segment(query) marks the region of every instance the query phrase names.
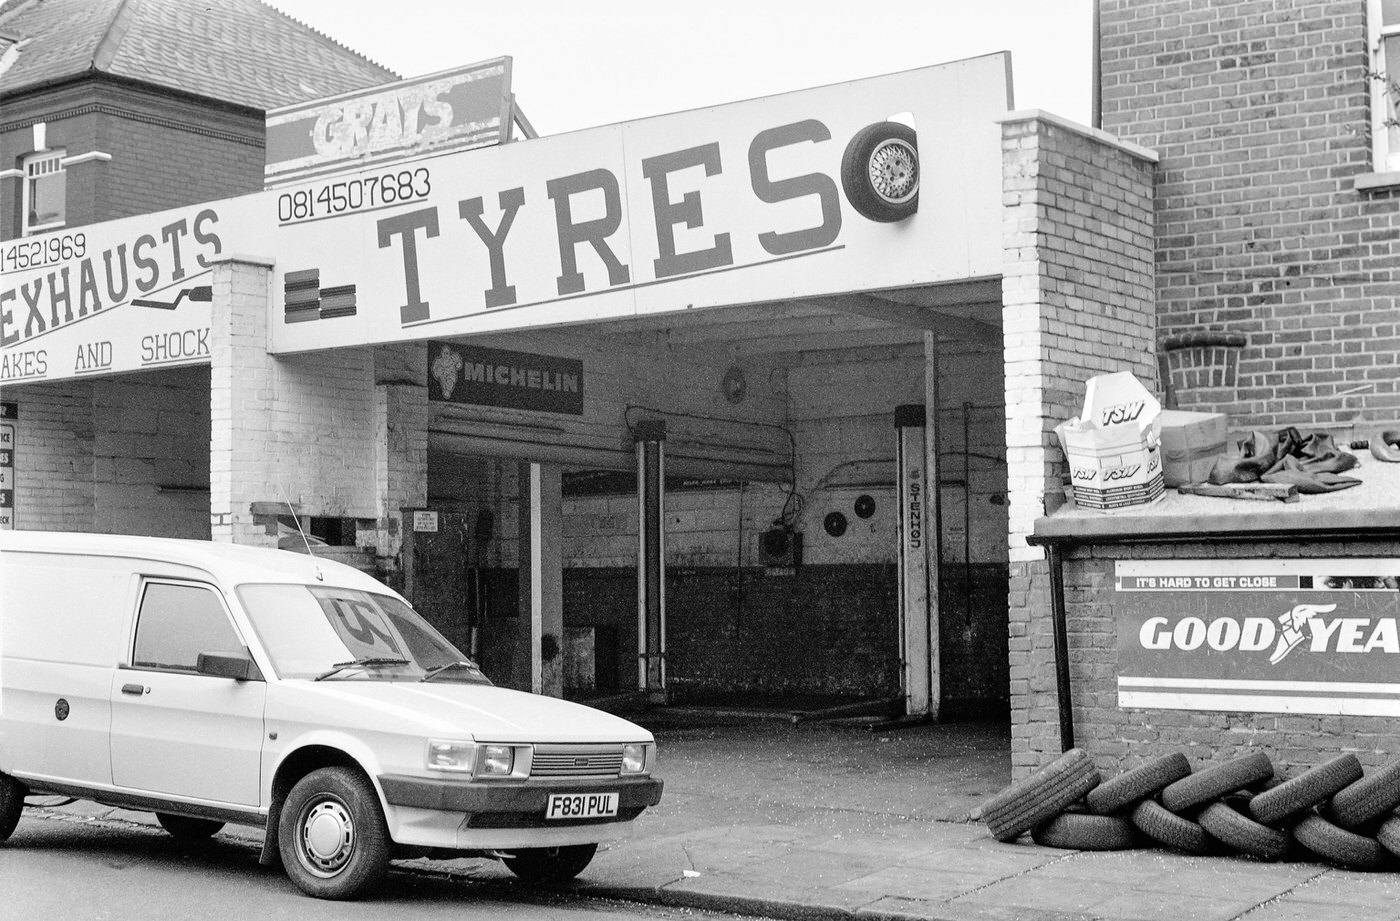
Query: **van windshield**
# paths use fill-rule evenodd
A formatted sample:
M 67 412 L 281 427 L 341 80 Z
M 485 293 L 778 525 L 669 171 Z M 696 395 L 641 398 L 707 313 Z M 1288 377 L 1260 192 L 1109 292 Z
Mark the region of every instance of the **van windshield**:
M 425 680 L 491 684 L 481 670 L 413 610 L 395 597 L 351 589 L 286 584 L 245 584 L 235 590 L 279 677 L 390 681 Z

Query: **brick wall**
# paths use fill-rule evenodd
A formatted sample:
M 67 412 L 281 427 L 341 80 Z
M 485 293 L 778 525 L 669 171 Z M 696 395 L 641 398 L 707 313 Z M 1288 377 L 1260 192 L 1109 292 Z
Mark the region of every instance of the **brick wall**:
M 1236 544 L 1100 546 L 1067 553 L 1065 572 L 1071 687 L 1076 744 L 1088 751 L 1105 777 L 1163 754 L 1182 750 L 1193 763 L 1220 761 L 1253 750 L 1264 750 L 1280 776 L 1294 775 L 1343 753 L 1354 753 L 1369 770 L 1388 762 L 1400 748 L 1400 725 L 1391 717 L 1375 717 L 1119 708 L 1117 697 L 1119 611 L 1113 600 L 1115 559 L 1214 559 L 1395 557 L 1400 545 L 1356 542 L 1339 543 Z M 1052 702 L 1040 716 L 1053 724 L 1058 717 Z
M 0 169 L 14 168 L 33 148 L 32 124 L 45 121 L 49 148 L 62 148 L 69 157 L 95 152 L 112 155 L 110 160 L 93 160 L 70 166 L 67 171 L 67 226 L 76 226 L 245 194 L 262 189 L 264 126 L 262 113 L 242 108 L 201 104 L 154 93 L 135 86 L 91 80 L 7 104 L 0 126 Z M 19 234 L 19 181 L 0 181 L 0 239 L 11 239 Z
M 1364 435 L 1400 417 L 1400 377 L 1394 370 L 1400 343 L 1395 242 L 1400 224 L 1400 195 L 1395 188 L 1358 192 L 1355 178 L 1371 171 L 1366 0 L 1300 3 L 1289 0 L 1207 3 L 1184 0 L 1102 0 L 1103 127 L 1113 135 L 1158 149 L 1156 257 L 1159 337 L 1210 329 L 1243 334 L 1235 385 L 1228 387 L 1185 388 L 1176 394 L 1181 407 L 1227 412 L 1235 430 L 1296 425 Z
M 1009 115 L 1003 124 L 1004 226 L 1003 322 L 1004 326 L 1009 505 L 1008 651 L 1013 774 L 1025 773 L 1059 753 L 1050 617 L 1048 568 L 1041 549 L 1026 545 L 1036 519 L 1045 514 L 1045 497 L 1058 494 L 1066 462 L 1053 435 L 1054 425 L 1079 413 L 1086 379 L 1098 373 L 1129 370 L 1153 388 L 1154 360 L 1152 193 L 1154 154 L 1142 148 L 1120 143 L 1107 135 L 1035 113 Z

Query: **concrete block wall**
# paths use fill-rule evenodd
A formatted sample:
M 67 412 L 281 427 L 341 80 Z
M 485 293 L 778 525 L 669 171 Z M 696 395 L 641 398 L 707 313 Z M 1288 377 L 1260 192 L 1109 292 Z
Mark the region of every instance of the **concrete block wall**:
M 24 529 L 61 530 L 199 538 L 208 538 L 209 430 L 207 368 L 195 367 L 160 370 L 101 381 L 69 381 L 2 388 L 0 398 L 20 404 L 17 461 L 17 526 Z
M 1117 703 L 1118 643 L 1117 625 L 1123 618 L 1113 601 L 1114 561 L 1140 559 L 1217 559 L 1396 557 L 1400 544 L 1351 541 L 1334 543 L 1250 543 L 1246 544 L 1097 546 L 1069 551 L 1064 565 L 1075 742 L 1087 751 L 1105 777 L 1176 750 L 1185 753 L 1194 765 L 1221 761 L 1258 749 L 1268 753 L 1279 776 L 1292 776 L 1344 753 L 1353 753 L 1369 771 L 1390 762 L 1400 747 L 1400 727 L 1392 717 L 1377 717 L 1122 708 Z M 1036 716 L 1053 724 L 1058 718 L 1052 700 Z
M 1100 373 L 1129 370 L 1154 389 L 1153 212 L 1154 153 L 1042 113 L 1014 113 L 1003 120 L 1004 275 L 1003 285 L 1009 537 L 1008 656 L 1013 775 L 1020 776 L 1058 755 L 1060 748 L 1056 715 L 1048 569 L 1042 550 L 1026 544 L 1036 519 L 1045 514 L 1045 494 L 1059 491 L 1066 463 L 1053 434 L 1054 425 L 1079 413 L 1086 379 Z
M 1161 151 L 1156 249 L 1159 336 L 1202 330 L 1229 331 L 1248 338 L 1238 357 L 1238 384 L 1228 390 L 1187 388 L 1176 394 L 1182 408 L 1225 412 L 1235 430 L 1289 426 L 1330 429 L 1343 437 L 1365 437 L 1400 418 L 1400 378 L 1394 367 L 1400 348 L 1396 256 L 1400 186 L 1357 189 L 1356 181 L 1372 171 L 1366 1 L 1332 0 L 1302 4 L 1288 0 L 1253 0 L 1247 3 L 1200 3 L 1189 0 L 1103 0 L 1101 7 L 1104 128 L 1114 135 Z
M 92 381 L 67 381 L 58 383 L 0 387 L 0 400 L 18 403 L 15 463 L 17 529 L 95 531 L 94 428 L 94 387 Z
M 192 367 L 114 378 L 93 388 L 94 466 L 94 531 L 203 539 L 209 538 L 209 422 L 208 401 L 209 374 L 207 367 Z

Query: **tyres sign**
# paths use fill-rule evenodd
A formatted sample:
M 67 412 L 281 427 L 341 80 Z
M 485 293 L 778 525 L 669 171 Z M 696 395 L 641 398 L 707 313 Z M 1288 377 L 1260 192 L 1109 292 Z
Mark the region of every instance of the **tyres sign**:
M 272 352 L 285 353 L 386 342 L 435 339 L 995 276 L 1002 271 L 1001 130 L 996 120 L 1008 111 L 1008 60 L 997 54 L 902 73 L 439 156 L 371 164 L 358 171 L 280 187 L 265 203 L 276 224 Z
M 0 530 L 14 530 L 15 498 L 15 461 L 17 433 L 18 404 L 13 402 L 0 402 Z
M 1119 661 L 1119 707 L 1354 715 L 1400 715 L 1400 561 L 1392 559 L 1302 559 L 1296 560 L 1217 560 L 1117 561 L 1113 599 L 1117 617 Z

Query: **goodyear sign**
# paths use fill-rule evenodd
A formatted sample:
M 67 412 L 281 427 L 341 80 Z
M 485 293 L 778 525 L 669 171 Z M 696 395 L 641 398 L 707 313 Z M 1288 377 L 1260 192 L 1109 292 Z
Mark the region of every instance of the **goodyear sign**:
M 1113 604 L 1118 613 L 1119 699 L 1120 707 L 1355 715 L 1400 715 L 1400 561 L 1389 559 L 1320 559 L 1312 560 L 1213 560 L 1117 561 Z

